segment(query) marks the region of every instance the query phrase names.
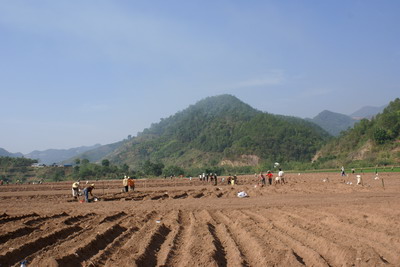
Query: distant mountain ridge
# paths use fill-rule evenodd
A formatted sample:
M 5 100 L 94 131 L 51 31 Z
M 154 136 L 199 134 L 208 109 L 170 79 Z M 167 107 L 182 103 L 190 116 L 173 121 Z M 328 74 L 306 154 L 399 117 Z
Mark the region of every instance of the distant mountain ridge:
M 360 119 L 365 118 L 370 119 L 379 113 L 380 113 L 389 105 L 384 105 L 379 107 L 371 106 L 365 106 L 363 107 L 351 114 L 349 116 L 355 119 Z
M 49 149 L 42 151 L 35 150 L 35 151 L 29 153 L 24 155 L 27 158 L 34 159 L 38 159 L 39 163 L 48 164 L 59 163 L 85 152 L 91 150 L 101 147 L 100 143 L 92 146 L 83 146 L 74 148 L 66 149 Z
M 354 126 L 354 125 L 358 120 L 354 119 L 347 115 L 342 114 L 333 112 L 332 111 L 324 110 L 312 119 L 306 119 L 318 125 L 328 132 L 329 133 L 334 136 L 337 136 L 343 131 Z
M 19 153 L 12 153 L 8 151 L 3 148 L 0 148 L 0 156 L 5 157 L 23 157 L 23 154 L 18 152 Z
M 106 157 L 106 156 L 114 151 L 127 141 L 128 140 L 122 140 L 122 141 L 100 146 L 99 147 L 84 151 L 84 152 L 76 154 L 73 156 L 62 161 L 62 163 L 69 164 L 73 164 L 75 161 L 75 159 L 87 159 L 91 162 L 99 162 Z

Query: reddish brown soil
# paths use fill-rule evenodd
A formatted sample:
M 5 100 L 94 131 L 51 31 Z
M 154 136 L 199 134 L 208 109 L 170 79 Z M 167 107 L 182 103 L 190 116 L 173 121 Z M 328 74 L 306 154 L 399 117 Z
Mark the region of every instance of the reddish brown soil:
M 100 200 L 92 203 L 73 201 L 70 193 L 71 182 L 65 182 L 37 185 L 0 185 L 0 266 L 17 266 L 24 259 L 28 260 L 28 266 L 276 266 L 400 266 L 400 177 L 399 173 L 381 174 L 379 180 L 374 180 L 375 175 L 367 174 L 363 176 L 364 185 L 355 185 L 355 176 L 342 178 L 337 174 L 315 174 L 287 174 L 288 184 L 264 187 L 254 186 L 257 182 L 252 176 L 239 177 L 239 185 L 232 186 L 221 183 L 216 186 L 189 179 L 137 181 L 136 192 L 121 193 L 122 181 L 93 181 L 97 185 L 93 193 Z M 241 199 L 235 195 L 240 191 L 246 191 L 250 197 Z M 385 187 L 381 186 L 383 177 Z

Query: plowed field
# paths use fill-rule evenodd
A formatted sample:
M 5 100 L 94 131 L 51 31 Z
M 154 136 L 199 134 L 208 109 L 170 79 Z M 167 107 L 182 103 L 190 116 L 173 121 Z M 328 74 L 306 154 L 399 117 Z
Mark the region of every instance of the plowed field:
M 234 186 L 219 182 L 217 186 L 194 179 L 170 179 L 138 180 L 134 192 L 121 193 L 122 181 L 90 181 L 97 185 L 93 193 L 99 200 L 91 203 L 81 203 L 72 199 L 70 192 L 71 182 L 50 183 L 41 185 L 0 185 L 0 266 L 18 266 L 22 260 L 28 260 L 28 266 L 230 266 L 400 266 L 400 174 L 381 174 L 376 181 L 373 174 L 363 174 L 363 185 L 355 185 L 355 175 L 343 178 L 338 174 L 287 174 L 287 185 L 257 186 L 257 180 L 252 176 L 239 176 L 239 184 Z M 237 198 L 237 192 L 245 191 L 249 198 Z

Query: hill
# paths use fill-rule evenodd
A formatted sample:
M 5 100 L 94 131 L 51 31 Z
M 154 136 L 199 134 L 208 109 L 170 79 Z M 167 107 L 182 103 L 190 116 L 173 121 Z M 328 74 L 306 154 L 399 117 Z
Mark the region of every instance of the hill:
M 146 129 L 136 137 L 128 140 L 111 153 L 105 157 L 115 164 L 127 164 L 135 169 L 140 167 L 147 162 L 161 163 L 167 166 L 174 165 L 185 168 L 190 168 L 210 166 L 243 166 L 263 164 L 270 166 L 276 161 L 284 162 L 295 161 L 310 161 L 315 152 L 325 143 L 329 136 L 325 131 L 315 124 L 298 118 L 275 115 L 261 112 L 244 103 L 232 95 L 221 95 L 204 99 L 182 111 L 159 122 Z
M 383 165 L 400 164 L 400 100 L 398 97 L 388 105 L 381 114 L 376 115 L 372 120 L 364 119 L 355 124 L 354 128 L 344 132 L 337 138 L 334 139 L 322 148 L 318 152 L 314 158 L 316 166 L 331 167 L 336 167 L 342 165 L 350 164 L 353 166 L 364 166 Z
M 0 157 L 23 157 L 23 154 L 21 153 L 12 153 L 2 148 L 0 148 Z
M 50 149 L 42 151 L 40 151 L 36 150 L 28 154 L 24 155 L 27 158 L 33 159 L 37 159 L 40 163 L 47 164 L 59 163 L 76 156 L 87 151 L 97 148 L 101 147 L 100 143 L 95 145 L 91 146 L 83 146 L 75 148 L 67 149 Z
M 370 119 L 379 113 L 380 113 L 388 106 L 386 105 L 380 107 L 368 106 L 363 107 L 360 109 L 349 115 L 353 118 L 356 119 L 360 119 L 365 118 Z
M 79 154 L 77 154 L 70 158 L 63 161 L 62 163 L 64 163 L 73 164 L 77 158 L 82 159 L 86 159 L 90 161 L 91 162 L 99 162 L 108 155 L 114 151 L 127 141 L 128 140 L 124 140 L 122 141 L 100 146 L 96 148 L 89 150 Z
M 306 119 L 318 125 L 329 133 L 334 136 L 338 136 L 341 132 L 348 129 L 349 128 L 353 127 L 353 125 L 358 121 L 349 116 L 342 114 L 333 112 L 326 110 L 324 110 L 312 119 Z

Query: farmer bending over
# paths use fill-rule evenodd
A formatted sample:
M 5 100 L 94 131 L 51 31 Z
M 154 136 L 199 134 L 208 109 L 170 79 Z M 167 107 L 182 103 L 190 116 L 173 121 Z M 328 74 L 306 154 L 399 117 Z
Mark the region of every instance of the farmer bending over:
M 94 184 L 89 185 L 91 186 L 86 187 L 83 189 L 83 193 L 85 198 L 85 202 L 89 202 L 89 192 L 92 197 L 93 197 L 92 191 L 94 188 Z

